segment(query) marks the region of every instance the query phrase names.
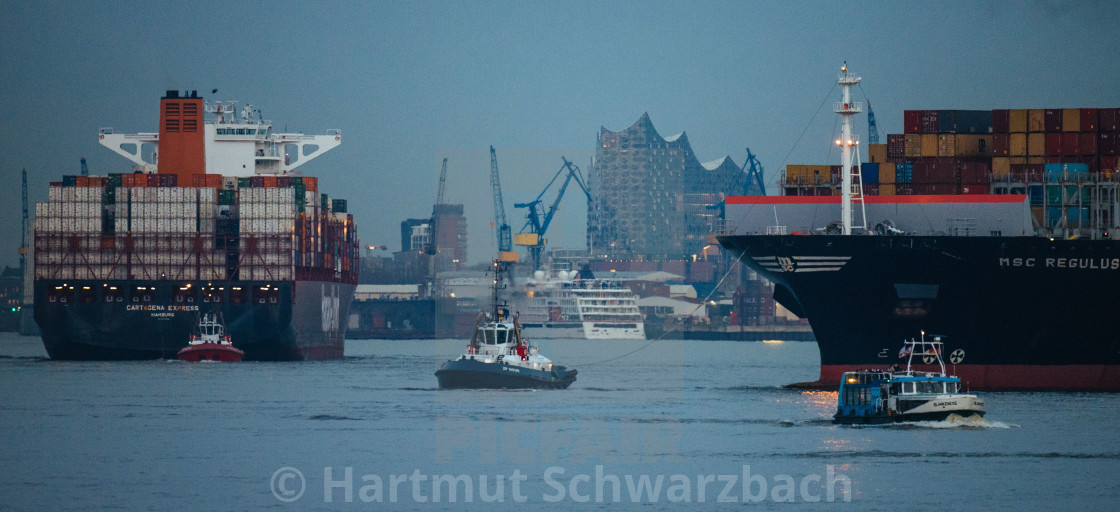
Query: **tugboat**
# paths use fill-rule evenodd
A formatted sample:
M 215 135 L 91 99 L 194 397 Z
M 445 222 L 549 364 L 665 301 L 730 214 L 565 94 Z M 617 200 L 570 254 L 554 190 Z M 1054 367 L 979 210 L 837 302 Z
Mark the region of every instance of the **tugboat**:
M 516 316 L 510 317 L 508 304 L 500 300 L 499 291 L 504 288 L 503 277 L 508 270 L 506 262 L 495 260 L 490 270 L 494 273 L 493 286 L 493 301 L 494 309 L 492 315 L 480 313 L 473 336 L 464 353 L 456 359 L 447 361 L 435 372 L 440 388 L 499 389 L 566 389 L 576 380 L 577 370 L 553 364 L 551 360 L 541 355 L 538 347 L 529 345 L 527 340 L 521 336 L 521 327 Z
M 973 394 L 961 393 L 961 378 L 947 375 L 941 355 L 943 344 L 940 338 L 935 336 L 932 341 L 926 341 L 924 331 L 920 341 L 905 341 L 898 357 L 908 357 L 905 372 L 896 372 L 893 366 L 887 370 L 864 370 L 845 372 L 842 377 L 838 397 L 838 406 L 833 422 L 837 424 L 877 424 L 910 421 L 941 421 L 954 414 L 962 417 L 975 416 L 982 417 L 985 413 L 985 401 Z M 913 370 L 911 364 L 915 354 L 922 358 L 922 362 L 928 365 L 936 361 L 940 368 L 940 372 L 921 372 Z
M 201 317 L 198 325 L 199 333 L 191 335 L 189 344 L 178 352 L 178 359 L 187 362 L 206 361 L 236 362 L 241 361 L 244 354 L 242 350 L 238 349 L 233 346 L 229 335 L 224 333 L 224 327 L 214 314 L 206 314 Z

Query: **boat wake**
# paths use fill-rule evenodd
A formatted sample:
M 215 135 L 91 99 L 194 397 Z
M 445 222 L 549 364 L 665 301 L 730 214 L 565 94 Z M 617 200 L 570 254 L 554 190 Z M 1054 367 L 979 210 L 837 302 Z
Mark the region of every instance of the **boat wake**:
M 884 426 L 896 428 L 918 428 L 941 429 L 972 429 L 976 430 L 989 429 L 1000 429 L 1019 428 L 1019 425 L 989 420 L 977 415 L 973 415 L 963 416 L 955 414 L 951 414 L 945 420 L 937 421 L 923 421 L 905 422 Z

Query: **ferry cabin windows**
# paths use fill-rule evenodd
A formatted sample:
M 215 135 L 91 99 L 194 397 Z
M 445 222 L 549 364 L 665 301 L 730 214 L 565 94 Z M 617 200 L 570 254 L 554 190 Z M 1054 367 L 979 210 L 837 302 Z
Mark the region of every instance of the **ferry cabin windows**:
M 253 289 L 253 303 L 258 304 L 278 304 L 279 300 L 279 289 L 269 286 L 264 286 Z
M 247 290 L 241 287 L 236 286 L 231 288 L 229 295 L 229 299 L 231 303 L 236 304 L 242 304 L 248 302 L 248 295 Z
M 173 300 L 177 305 L 188 304 L 194 304 L 196 301 L 196 289 L 193 287 L 188 285 L 179 287 L 174 291 Z

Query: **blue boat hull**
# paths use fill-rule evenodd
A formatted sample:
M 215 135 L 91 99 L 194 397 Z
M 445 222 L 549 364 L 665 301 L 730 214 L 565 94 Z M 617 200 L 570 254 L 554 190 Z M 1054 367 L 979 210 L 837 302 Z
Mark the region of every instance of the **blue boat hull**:
M 544 371 L 501 363 L 486 363 L 471 359 L 462 358 L 447 362 L 435 372 L 440 388 L 451 389 L 566 389 L 576 380 L 577 370 L 554 365 L 551 371 Z

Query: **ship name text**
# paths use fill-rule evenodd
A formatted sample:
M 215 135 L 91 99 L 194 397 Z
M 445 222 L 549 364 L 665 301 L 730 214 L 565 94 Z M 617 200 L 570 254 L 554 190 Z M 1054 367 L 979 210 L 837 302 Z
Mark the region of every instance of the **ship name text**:
M 127 311 L 198 311 L 199 309 L 197 305 L 185 305 L 181 306 L 177 305 L 128 305 L 126 308 Z
M 1038 267 L 1098 270 L 1120 270 L 1120 258 L 999 258 L 999 267 L 1024 268 L 1034 268 Z

